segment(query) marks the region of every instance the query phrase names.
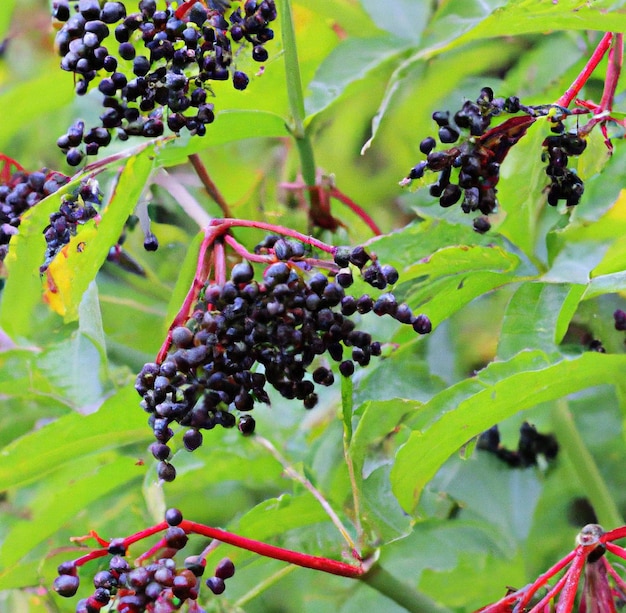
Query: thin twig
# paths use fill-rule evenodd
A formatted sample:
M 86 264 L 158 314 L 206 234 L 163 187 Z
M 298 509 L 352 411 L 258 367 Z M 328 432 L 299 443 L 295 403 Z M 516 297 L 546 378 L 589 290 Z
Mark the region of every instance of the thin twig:
M 200 228 L 204 228 L 210 224 L 212 218 L 204 209 L 200 204 L 187 190 L 181 183 L 166 171 L 162 168 L 155 176 L 154 183 L 162 187 L 169 192 L 185 212 L 191 218 L 197 223 Z
M 189 155 L 189 160 L 196 173 L 200 179 L 209 196 L 215 201 L 222 211 L 224 217 L 232 217 L 232 213 L 230 207 L 212 179 L 211 178 L 205 166 L 197 153 Z
M 282 466 L 285 474 L 302 485 L 315 497 L 338 530 L 352 551 L 356 552 L 356 545 L 338 516 L 329 503 L 318 489 L 305 477 L 299 473 L 290 465 L 288 461 L 275 447 L 270 441 L 261 436 L 257 435 L 254 440 L 268 451 Z

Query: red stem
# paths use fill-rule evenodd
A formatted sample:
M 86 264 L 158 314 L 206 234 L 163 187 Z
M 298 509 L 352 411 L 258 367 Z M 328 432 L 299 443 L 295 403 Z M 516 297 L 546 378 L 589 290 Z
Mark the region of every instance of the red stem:
M 226 283 L 226 260 L 223 240 L 219 239 L 215 241 L 214 248 L 214 259 L 215 269 L 214 276 L 216 284 L 222 286 Z
M 324 557 L 314 556 L 274 546 L 255 540 L 233 534 L 229 532 L 187 520 L 183 520 L 179 526 L 186 532 L 199 534 L 239 548 L 244 549 L 263 556 L 287 562 L 302 567 L 321 571 L 331 574 L 351 578 L 357 578 L 365 574 L 366 570 L 363 566 L 354 566 Z
M 604 545 L 608 551 L 621 558 L 626 560 L 626 549 L 612 543 L 604 543 Z
M 614 38 L 613 43 L 609 51 L 608 64 L 604 86 L 603 94 L 601 99 L 600 106 L 601 110 L 611 110 L 617 85 L 621 71 L 623 60 L 623 34 L 617 33 Z
M 566 580 L 557 605 L 556 613 L 564 613 L 572 611 L 579 584 L 580 576 L 588 555 L 595 549 L 596 545 L 586 547 L 584 546 L 578 546 L 575 550 L 575 557 L 568 571 L 565 576 Z
M 555 102 L 559 106 L 568 107 L 576 97 L 591 75 L 608 50 L 613 39 L 613 33 L 606 33 L 599 43 L 583 69 L 575 79 L 571 85 L 561 97 Z
M 524 596 L 520 601 L 518 606 L 521 611 L 525 605 L 527 605 L 537 591 L 546 584 L 548 580 L 570 563 L 576 554 L 576 550 L 574 550 L 538 577 L 532 585 L 525 591 Z
M 196 172 L 209 196 L 217 203 L 225 217 L 231 217 L 232 215 L 230 208 L 227 202 L 208 173 L 205 166 L 200 158 L 198 154 L 191 154 L 188 159 Z M 192 3 L 199 0 L 194 0 Z M 177 11 L 181 9 L 182 5 Z
M 293 564 L 302 567 L 321 571 L 331 574 L 351 578 L 359 578 L 367 572 L 368 567 L 360 564 L 356 566 L 323 557 L 310 555 L 274 546 L 225 531 L 187 520 L 183 520 L 178 526 L 188 534 L 192 533 L 207 537 L 263 556 Z M 123 539 L 123 546 L 127 548 L 134 543 L 169 529 L 169 524 L 164 521 L 156 525 Z M 74 561 L 74 566 L 79 567 L 91 560 L 101 558 L 108 554 L 108 542 L 107 547 L 92 551 Z M 165 541 L 161 540 L 138 559 L 143 559 L 163 546 Z
M 605 533 L 599 539 L 602 544 L 608 545 L 612 541 L 618 540 L 626 537 L 626 526 L 623 526 L 616 528 Z
M 199 292 L 208 277 L 212 262 L 212 253 L 207 254 L 209 248 L 216 238 L 215 233 L 207 229 L 199 250 L 197 267 L 192 284 L 186 296 L 180 309 L 176 315 L 169 328 L 166 338 L 157 355 L 156 361 L 159 365 L 164 360 L 171 345 L 171 334 L 173 329 L 178 326 L 184 324 L 187 319 Z
M 569 575 L 569 570 L 568 573 L 564 574 L 556 583 L 545 595 L 539 602 L 530 609 L 530 613 L 543 613 L 546 607 L 554 597 L 557 594 L 562 590 L 565 583 Z
M 375 236 L 379 236 L 383 233 L 376 223 L 366 211 L 346 195 L 335 187 L 333 187 L 330 192 L 331 196 L 337 199 L 358 215 L 367 226 L 368 226 Z
M 304 235 L 289 228 L 279 226 L 265 222 L 239 219 L 233 218 L 226 218 L 222 219 L 213 219 L 210 225 L 214 228 L 219 228 L 219 234 L 223 234 L 233 227 L 243 227 L 260 229 L 290 237 L 317 248 L 332 255 L 336 252 L 336 248 L 314 238 L 308 235 Z

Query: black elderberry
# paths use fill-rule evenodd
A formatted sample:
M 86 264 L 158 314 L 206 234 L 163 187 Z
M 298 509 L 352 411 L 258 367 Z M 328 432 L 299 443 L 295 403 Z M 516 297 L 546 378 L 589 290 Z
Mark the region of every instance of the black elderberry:
M 174 480 L 176 476 L 176 470 L 174 466 L 167 462 L 163 461 L 159 463 L 157 471 L 158 478 L 166 482 L 170 482 Z
M 249 415 L 242 415 L 239 419 L 238 428 L 241 433 L 246 436 L 253 434 L 255 429 L 256 423 L 253 417 Z
M 215 576 L 223 580 L 230 578 L 235 575 L 235 567 L 232 561 L 228 558 L 223 558 L 218 564 L 215 569 Z
M 193 451 L 198 448 L 202 445 L 203 438 L 202 433 L 195 429 L 191 429 L 186 432 L 183 437 L 183 443 L 185 447 L 188 451 Z
M 473 222 L 473 227 L 475 231 L 481 234 L 485 233 L 490 230 L 491 224 L 488 219 L 489 218 L 483 217 L 477 217 Z
M 381 265 L 380 270 L 385 279 L 388 284 L 393 285 L 398 281 L 399 275 L 396 269 L 392 266 L 386 264 L 382 266 Z
M 455 204 L 460 200 L 462 193 L 461 189 L 458 185 L 452 184 L 448 184 L 444 189 L 441 194 L 440 199 L 440 205 L 443 207 L 447 207 L 451 206 Z
M 120 538 L 116 538 L 111 540 L 108 547 L 108 553 L 112 555 L 118 555 L 122 556 L 126 555 L 126 547 L 124 543 L 124 539 Z
M 53 588 L 60 596 L 67 597 L 71 597 L 75 595 L 80 584 L 78 576 L 66 574 L 60 574 L 54 581 Z
M 340 372 L 342 376 L 347 377 L 351 376 L 354 372 L 354 363 L 350 360 L 345 360 L 340 363 L 339 368 Z
M 167 547 L 179 550 L 184 548 L 188 540 L 188 536 L 183 529 L 177 526 L 170 526 L 166 531 L 163 537 Z
M 232 78 L 233 85 L 235 89 L 240 90 L 245 90 L 249 83 L 249 78 L 244 72 L 240 71 L 235 71 Z
M 207 579 L 206 582 L 207 587 L 216 595 L 222 594 L 225 590 L 225 584 L 224 580 L 218 577 L 214 576 Z
M 613 313 L 615 329 L 619 331 L 623 331 L 626 330 L 626 312 L 621 309 L 618 309 Z
M 422 153 L 426 155 L 430 153 L 435 147 L 436 143 L 435 139 L 431 137 L 427 137 L 420 142 L 419 148 Z
M 450 115 L 449 111 L 437 111 L 432 115 L 432 119 L 436 122 L 438 126 L 443 127 L 449 125 L 449 119 Z
M 413 327 L 415 331 L 419 334 L 429 334 L 432 330 L 432 325 L 428 317 L 422 314 L 417 316 L 413 322 Z

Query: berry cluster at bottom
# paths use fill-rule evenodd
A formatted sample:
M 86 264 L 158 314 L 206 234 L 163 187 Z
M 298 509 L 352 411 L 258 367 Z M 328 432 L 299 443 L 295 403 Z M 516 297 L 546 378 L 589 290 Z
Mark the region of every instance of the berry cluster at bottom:
M 378 288 L 397 281 L 399 274 L 391 267 L 379 266 L 361 246 L 354 249 L 337 249 L 334 264 L 340 266 L 333 280 L 301 260 L 277 261 L 267 267 L 260 282 L 255 280 L 253 267 L 246 261 L 234 266 L 229 281 L 221 285 L 206 283 L 186 326 L 176 327 L 172 332 L 172 348 L 163 363 L 147 363 L 137 377 L 135 389 L 143 398 L 141 405 L 150 415 L 149 422 L 156 439 L 150 450 L 159 462 L 158 476 L 165 481 L 172 481 L 176 475 L 175 467 L 168 462 L 171 452 L 168 442 L 174 436 L 173 423 L 186 427 L 182 442 L 188 451 L 196 450 L 203 442 L 202 430 L 209 430 L 217 426 L 234 427 L 239 413 L 238 428 L 244 434 L 252 434 L 256 422 L 249 414 L 257 402 L 270 403 L 265 387 L 268 382 L 285 398 L 301 400 L 305 408 L 311 409 L 318 403 L 316 385 L 329 386 L 334 382 L 333 370 L 321 364 L 310 373 L 309 368 L 320 355 L 328 353 L 344 377 L 352 375 L 356 363 L 365 367 L 373 356 L 381 355 L 381 344 L 367 332 L 357 330 L 350 316 L 371 311 L 380 316 L 389 315 L 422 335 L 431 331 L 430 320 L 424 315 L 415 316 L 406 304 L 398 304 L 392 293 L 387 292 L 375 299 L 366 294 L 358 298 L 346 293 L 344 288 L 353 282 L 349 263 L 359 268 L 365 281 Z M 276 240 L 271 247 L 274 254 L 283 252 Z
M 108 552 L 111 556 L 107 569 L 97 572 L 93 579 L 94 591 L 89 597 L 78 600 L 75 613 L 95 613 L 110 605 L 109 610 L 121 613 L 171 613 L 179 610 L 187 602 L 189 613 L 202 611 L 197 602 L 201 585 L 201 578 L 205 573 L 206 561 L 202 555 L 188 556 L 181 566 L 174 558 L 175 554 L 184 548 L 188 541 L 187 533 L 179 526 L 183 518 L 178 509 L 168 509 L 165 516 L 168 526 L 159 544 L 160 556 L 133 569 L 125 557 L 127 552 L 124 539 L 113 539 L 108 545 Z M 58 568 L 58 575 L 54 582 L 54 590 L 63 597 L 72 597 L 77 593 L 80 583 L 78 568 L 82 561 L 63 562 Z M 215 595 L 223 593 L 225 589 L 225 581 L 235 575 L 235 567 L 230 559 L 224 558 L 217 565 L 213 575 L 204 582 Z

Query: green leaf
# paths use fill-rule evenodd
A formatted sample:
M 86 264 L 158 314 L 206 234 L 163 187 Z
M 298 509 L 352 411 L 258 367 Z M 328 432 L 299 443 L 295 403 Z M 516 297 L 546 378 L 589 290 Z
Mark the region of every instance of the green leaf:
M 504 317 L 497 353 L 498 359 L 507 360 L 517 353 L 532 347 L 550 353 L 557 351 L 557 346 L 564 336 L 585 290 L 585 285 L 553 284 L 527 282 L 522 284 L 511 298 Z
M 475 246 L 444 247 L 418 263 L 405 269 L 402 274 L 404 281 L 398 288 L 398 292 L 414 310 L 425 311 L 435 326 L 475 298 L 497 287 L 502 286 L 515 280 L 514 272 L 521 261 L 517 256 L 497 246 Z
M 0 451 L 0 490 L 19 487 L 42 478 L 66 463 L 72 461 L 81 456 L 85 456 L 105 450 L 143 441 L 148 442 L 151 437 L 151 432 L 147 424 L 146 414 L 139 408 L 139 399 L 133 385 L 128 385 L 106 400 L 98 412 L 85 416 L 78 414 L 66 415 L 47 425 L 18 439 Z
M 70 338 L 48 348 L 37 360 L 37 364 L 40 370 L 55 387 L 60 395 L 82 412 L 92 412 L 97 404 L 101 399 L 103 389 L 100 379 L 101 354 L 98 348 L 89 337 L 81 333 L 77 332 Z
M 142 151 L 128 158 L 120 174 L 109 202 L 102 214 L 101 221 L 94 227 L 86 228 L 71 239 L 69 244 L 57 255 L 50 265 L 47 272 L 48 287 L 46 298 L 54 310 L 64 317 L 66 322 L 73 321 L 78 318 L 78 307 L 86 290 L 105 261 L 111 247 L 116 244 L 123 230 L 125 223 L 137 204 L 145 188 L 145 184 L 154 168 L 154 146 L 149 146 Z
M 274 138 L 285 137 L 289 135 L 284 118 L 275 113 L 261 110 L 224 110 L 217 113 L 215 122 L 208 127 L 205 136 L 201 137 L 186 135 L 169 142 L 156 151 L 155 165 L 167 167 L 185 163 L 189 155 L 202 151 L 210 147 L 248 138 L 259 138 L 263 137 Z
M 546 128 L 536 122 L 511 151 L 503 163 L 501 170 L 501 178 L 498 184 L 498 201 L 506 216 L 504 221 L 497 229 L 527 255 L 532 258 L 534 256 L 538 230 L 538 220 L 541 208 L 545 203 L 545 195 L 541 192 L 548 182 L 541 159 L 542 143 L 546 135 Z
M 340 98 L 342 94 L 350 84 L 366 77 L 369 73 L 382 64 L 398 58 L 403 54 L 406 43 L 395 37 L 386 37 L 373 38 L 350 38 L 344 41 L 332 51 L 320 66 L 313 79 L 308 86 L 308 95 L 305 101 L 305 106 L 308 119 L 321 111 Z
M 583 297 L 585 300 L 597 297 L 604 294 L 615 293 L 626 291 L 626 271 L 625 271 L 599 276 L 592 279 L 586 289 Z
M 622 385 L 623 370 L 626 366 L 626 355 L 605 355 L 591 351 L 571 360 L 564 360 L 550 365 L 540 352 L 525 352 L 504 363 L 494 363 L 473 378 L 460 382 L 436 396 L 419 410 L 427 421 L 414 431 L 406 444 L 399 450 L 391 476 L 393 490 L 403 508 L 409 513 L 414 509 L 424 487 L 448 458 L 469 440 L 494 424 L 518 412 L 583 389 L 602 384 Z M 529 358 L 538 359 L 539 363 L 529 369 Z
M 493 37 L 514 36 L 533 33 L 544 33 L 550 30 L 593 30 L 619 32 L 626 30 L 626 15 L 621 8 L 623 3 L 610 0 L 599 0 L 592 3 L 582 3 L 577 0 L 560 0 L 556 3 L 552 2 L 537 3 L 536 0 L 511 0 L 507 2 L 495 1 L 486 2 L 455 0 L 446 3 L 434 17 L 432 25 L 428 29 L 425 43 L 438 52 L 446 51 L 475 40 Z
M 362 0 L 361 3 L 377 26 L 387 31 L 394 36 L 416 42 L 420 39 L 422 32 L 429 20 L 432 4 L 427 0 L 396 0 L 385 3 L 384 8 L 379 0 Z
M 353 462 L 356 482 L 362 506 L 362 518 L 376 535 L 385 543 L 409 532 L 410 520 L 402 510 L 391 492 L 389 473 L 395 452 L 399 444 L 404 443 L 409 432 L 400 426 L 407 414 L 415 410 L 415 404 L 407 400 L 397 399 L 387 402 L 368 402 L 358 410 L 360 418 L 348 450 Z
M 62 72 L 58 68 L 58 58 L 53 58 L 39 65 L 36 78 L 17 83 L 0 94 L 0 107 L 5 113 L 10 109 L 19 109 L 20 121 L 7 121 L 6 117 L 2 122 L 2 129 L 0 133 L 0 151 L 6 152 L 10 150 L 11 139 L 15 138 L 23 128 L 22 122 L 49 113 L 57 112 L 68 105 L 74 99 L 74 89 L 71 76 Z M 56 135 L 49 142 L 49 147 L 53 148 Z M 6 15 L 3 3 L 2 18 Z M 12 3 L 16 0 L 8 0 Z
M 3 9 L 0 13 L 0 40 L 4 39 L 9 29 L 13 12 L 16 5 L 16 0 L 7 0 L 3 5 Z
M 29 502 L 30 513 L 28 519 L 24 519 L 13 525 L 3 541 L 0 551 L 0 568 L 9 568 L 73 518 L 90 503 L 133 481 L 138 481 L 146 469 L 136 465 L 136 461 L 129 456 L 113 459 L 106 457 L 83 458 L 73 462 L 48 481 Z M 0 572 L 0 589 L 4 589 L 2 582 L 2 575 Z
M 262 502 L 249 511 L 239 520 L 237 530 L 238 534 L 260 540 L 283 534 L 288 530 L 321 522 L 329 519 L 320 504 L 307 493 L 299 496 L 293 496 L 286 494 Z

